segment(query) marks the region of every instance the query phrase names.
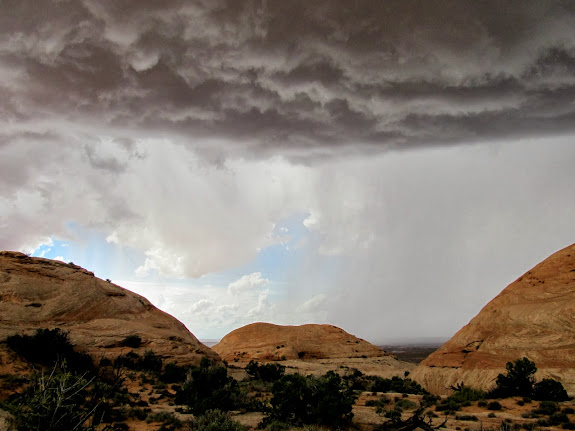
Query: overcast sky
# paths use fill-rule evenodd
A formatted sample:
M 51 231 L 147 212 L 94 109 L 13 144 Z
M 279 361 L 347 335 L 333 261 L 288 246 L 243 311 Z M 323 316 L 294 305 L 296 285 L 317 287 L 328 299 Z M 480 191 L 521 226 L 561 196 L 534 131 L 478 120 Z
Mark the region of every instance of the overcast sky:
M 0 0 L 0 247 L 74 262 L 141 294 L 185 323 L 197 337 L 218 339 L 235 328 L 258 320 L 281 324 L 330 323 L 376 343 L 451 336 L 509 283 L 553 252 L 575 241 L 575 1 L 416 1 L 342 0 L 298 1 L 198 0 L 194 1 Z

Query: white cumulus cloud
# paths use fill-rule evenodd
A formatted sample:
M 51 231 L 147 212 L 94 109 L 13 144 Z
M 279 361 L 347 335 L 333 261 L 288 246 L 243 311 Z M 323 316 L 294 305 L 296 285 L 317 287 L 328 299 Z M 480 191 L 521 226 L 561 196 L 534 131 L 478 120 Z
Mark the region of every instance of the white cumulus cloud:
M 239 279 L 233 282 L 228 285 L 228 291 L 230 294 L 237 295 L 243 292 L 251 291 L 256 288 L 265 286 L 269 284 L 269 279 L 263 278 L 261 272 L 255 272 L 243 276 Z

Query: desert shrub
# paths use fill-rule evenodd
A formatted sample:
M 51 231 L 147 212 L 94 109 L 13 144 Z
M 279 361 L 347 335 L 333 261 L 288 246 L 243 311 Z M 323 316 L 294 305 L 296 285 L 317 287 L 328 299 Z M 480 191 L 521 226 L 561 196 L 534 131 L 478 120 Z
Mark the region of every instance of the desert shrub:
M 146 350 L 143 356 L 141 356 L 137 353 L 133 351 L 127 353 L 127 354 L 118 356 L 114 361 L 114 366 L 118 368 L 124 368 L 137 371 L 145 371 L 159 373 L 162 369 L 162 359 L 151 350 Z
M 218 409 L 224 411 L 229 411 L 240 404 L 240 392 L 238 382 L 227 375 L 227 369 L 219 365 L 213 365 L 207 358 L 203 358 L 199 366 L 191 367 L 188 372 L 185 382 L 177 392 L 175 402 L 180 405 L 186 405 L 191 413 L 198 414 L 202 414 L 210 410 Z
M 384 392 L 403 393 L 421 395 L 429 393 L 416 382 L 408 378 L 400 378 L 395 376 L 390 379 L 378 377 L 374 378 L 368 390 L 374 392 Z
M 456 420 L 467 421 L 478 421 L 478 420 L 477 416 L 471 415 L 457 415 L 455 416 Z
M 396 421 L 401 420 L 402 414 L 402 410 L 397 408 L 392 409 L 384 411 L 378 411 L 379 414 L 383 414 L 384 417 L 391 420 L 391 422 L 395 422 Z
M 319 378 L 311 376 L 305 377 L 299 374 L 285 375 L 273 384 L 272 389 L 271 410 L 263 425 L 265 425 L 275 420 L 295 425 L 308 424 L 318 424 L 341 427 L 349 423 L 353 415 L 352 410 L 355 399 L 354 393 L 338 374 L 331 371 Z
M 485 397 L 485 392 L 461 384 L 454 388 L 454 392 L 448 397 L 436 406 L 436 410 L 441 411 L 454 412 L 460 410 L 462 407 L 471 405 L 472 402 L 479 401 L 481 402 Z M 486 403 L 482 403 L 486 407 Z
M 160 376 L 160 380 L 166 383 L 179 383 L 185 381 L 188 369 L 187 367 L 179 366 L 175 362 L 170 362 L 166 364 L 162 373 Z
M 269 423 L 265 426 L 265 430 L 268 431 L 289 431 L 291 427 L 289 424 L 280 421 L 274 420 Z
M 438 402 L 441 398 L 437 396 L 430 394 L 424 394 L 422 398 L 421 402 L 424 407 L 429 407 L 437 404 Z
M 146 421 L 147 423 L 158 422 L 162 423 L 161 429 L 166 431 L 180 429 L 183 423 L 176 417 L 174 413 L 168 412 L 161 412 L 147 415 Z
M 365 405 L 368 406 L 372 406 L 380 408 L 382 408 L 390 404 L 392 402 L 391 401 L 387 396 L 383 395 L 382 396 L 376 399 L 366 401 Z
M 285 366 L 277 363 L 261 364 L 252 360 L 248 364 L 245 369 L 248 375 L 255 379 L 269 382 L 273 382 L 280 379 L 285 373 Z
M 126 337 L 119 343 L 123 346 L 126 347 L 137 348 L 141 346 L 142 340 L 140 336 L 136 335 L 130 335 Z
M 148 413 L 144 410 L 140 408 L 137 407 L 129 409 L 126 413 L 126 415 L 129 419 L 130 417 L 135 418 L 141 421 L 145 420 L 148 416 Z
M 485 399 L 485 394 L 483 391 L 466 386 L 462 384 L 458 386 L 452 394 L 447 398 L 453 400 L 453 401 L 461 404 L 474 402 L 479 401 Z
M 559 425 L 563 423 L 568 423 L 569 419 L 567 415 L 563 413 L 558 412 L 551 415 L 550 416 L 548 422 L 550 426 L 554 426 Z
M 414 410 L 418 408 L 419 406 L 418 404 L 410 400 L 406 399 L 402 399 L 396 402 L 395 403 L 395 408 L 403 410 Z
M 153 372 L 160 372 L 162 369 L 162 359 L 151 350 L 146 350 L 143 356 L 138 363 L 139 369 L 141 370 Z
M 560 401 L 565 401 L 569 399 L 566 391 L 561 383 L 555 380 L 551 379 L 544 379 L 533 386 L 533 399 L 537 400 Z
M 561 412 L 565 414 L 575 414 L 575 409 L 571 407 L 566 407 L 562 409 L 561 408 Z
M 494 412 L 490 412 L 488 415 L 488 418 L 493 418 L 497 417 L 495 413 Z
M 114 359 L 113 365 L 117 368 L 123 368 L 131 370 L 139 370 L 138 362 L 141 358 L 140 355 L 135 352 L 131 351 L 124 355 L 120 355 Z
M 534 375 L 537 370 L 535 363 L 525 357 L 512 362 L 507 362 L 506 366 L 507 374 L 499 374 L 496 380 L 496 387 L 490 392 L 490 396 L 494 398 L 505 398 L 515 396 L 521 396 L 530 397 L 533 391 Z
M 49 431 L 90 430 L 101 422 L 114 420 L 113 416 L 122 416 L 113 409 L 116 401 L 115 395 L 119 390 L 121 383 L 120 379 L 114 383 L 107 382 L 99 376 L 85 374 L 81 375 L 72 372 L 67 369 L 63 362 L 55 365 L 51 371 L 42 371 L 32 376 L 32 382 L 23 392 L 13 394 L 7 402 L 3 403 L 2 407 L 12 414 L 14 419 L 14 428 L 20 431 L 37 430 Z
M 502 406 L 500 402 L 496 401 L 492 401 L 487 404 L 487 409 L 490 410 L 502 410 Z
M 448 413 L 451 413 L 460 410 L 462 407 L 461 403 L 457 402 L 452 399 L 446 398 L 448 399 L 443 400 L 441 403 L 436 406 L 436 411 L 444 411 Z
M 0 377 L 0 389 L 1 389 L 13 392 L 18 388 L 29 382 L 28 381 L 28 378 L 24 376 L 17 374 L 2 374 Z
M 197 416 L 192 420 L 184 424 L 183 430 L 190 431 L 246 431 L 247 427 L 232 419 L 229 414 L 218 410 L 210 410 L 201 415 Z
M 561 428 L 564 429 L 571 430 L 575 430 L 575 423 L 570 422 L 566 422 L 562 424 L 561 423 Z
M 541 401 L 539 405 L 536 409 L 533 410 L 533 413 L 545 415 L 549 416 L 559 411 L 559 407 L 557 403 L 552 401 Z
M 94 368 L 92 360 L 89 355 L 75 351 L 73 345 L 69 340 L 69 336 L 68 332 L 63 332 L 58 328 L 53 329 L 37 329 L 35 334 L 31 336 L 25 335 L 17 335 L 9 336 L 6 340 L 7 345 L 20 356 L 30 362 L 48 366 L 53 366 L 58 362 L 66 362 L 68 370 L 83 372 Z
M 352 368 L 349 373 L 344 375 L 342 378 L 347 381 L 347 384 L 354 390 L 361 391 L 365 391 L 369 389 L 371 382 L 375 377 L 373 376 L 366 376 L 360 371 L 354 368 Z

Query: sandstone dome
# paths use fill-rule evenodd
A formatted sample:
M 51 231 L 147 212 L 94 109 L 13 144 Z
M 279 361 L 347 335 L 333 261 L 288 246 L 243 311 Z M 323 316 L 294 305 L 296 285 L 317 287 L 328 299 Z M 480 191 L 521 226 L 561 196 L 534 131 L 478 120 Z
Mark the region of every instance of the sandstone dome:
M 384 351 L 366 341 L 356 337 L 333 325 L 319 324 L 309 324 L 298 326 L 284 326 L 258 322 L 236 329 L 228 334 L 216 345 L 211 348 L 220 355 L 222 359 L 229 361 L 236 360 L 252 360 L 308 359 L 377 357 L 386 355 Z
M 142 341 L 139 351 L 151 350 L 165 359 L 182 365 L 199 363 L 202 357 L 219 360 L 218 355 L 198 341 L 196 337 L 178 320 L 155 307 L 145 298 L 110 282 L 99 279 L 92 273 L 76 265 L 53 260 L 28 256 L 22 253 L 3 251 L 0 255 L 0 341 L 13 334 L 31 334 L 38 328 L 59 328 L 70 333 L 70 340 L 80 349 L 96 358 L 117 356 L 132 349 L 123 346 L 122 341 L 129 336 L 139 336 Z
M 497 374 L 505 372 L 506 363 L 526 356 L 538 367 L 537 380 L 546 377 L 560 380 L 570 394 L 575 393 L 575 245 L 571 245 L 552 255 L 513 282 L 483 308 L 478 315 L 459 331 L 446 343 L 422 362 L 410 376 L 434 394 L 447 394 L 450 386 L 463 382 L 469 386 L 485 389 L 493 387 Z

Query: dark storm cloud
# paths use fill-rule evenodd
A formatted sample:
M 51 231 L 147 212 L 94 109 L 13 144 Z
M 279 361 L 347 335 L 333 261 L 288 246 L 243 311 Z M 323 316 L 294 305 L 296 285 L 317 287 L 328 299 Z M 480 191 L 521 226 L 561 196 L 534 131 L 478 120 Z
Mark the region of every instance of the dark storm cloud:
M 217 138 L 272 152 L 318 149 L 361 143 L 380 149 L 477 141 L 515 137 L 572 133 L 575 128 L 575 5 L 568 1 L 483 2 L 467 1 L 250 1 L 242 0 L 198 1 L 44 1 L 0 1 L 0 110 L 5 136 L 27 133 L 55 134 L 68 141 L 70 130 L 115 137 L 166 136 L 186 139 Z M 122 169 L 106 163 L 111 170 Z

